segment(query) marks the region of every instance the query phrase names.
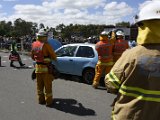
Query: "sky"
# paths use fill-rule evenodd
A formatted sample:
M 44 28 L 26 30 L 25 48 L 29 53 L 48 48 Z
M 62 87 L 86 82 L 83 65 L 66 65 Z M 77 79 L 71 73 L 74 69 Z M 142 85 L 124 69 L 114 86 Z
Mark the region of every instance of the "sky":
M 17 19 L 20 18 L 28 22 L 34 22 L 39 24 L 42 23 L 46 26 L 52 27 L 56 27 L 58 25 L 63 23 L 64 25 L 75 24 L 81 24 L 85 25 L 90 24 L 98 24 L 115 25 L 115 23 L 121 22 L 123 21 L 132 23 L 134 22 L 133 18 L 138 12 L 141 6 L 147 2 L 147 0 L 0 0 L 0 21 L 12 21 L 12 22 Z

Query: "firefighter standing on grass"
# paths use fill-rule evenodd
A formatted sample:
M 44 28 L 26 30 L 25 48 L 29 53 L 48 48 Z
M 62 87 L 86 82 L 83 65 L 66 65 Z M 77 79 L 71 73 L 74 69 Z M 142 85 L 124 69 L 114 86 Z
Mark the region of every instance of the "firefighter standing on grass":
M 39 104 L 46 104 L 46 106 L 51 106 L 53 102 L 52 97 L 52 82 L 54 78 L 53 74 L 50 74 L 50 72 L 48 68 L 48 66 L 51 62 L 51 60 L 56 60 L 56 55 L 52 48 L 47 42 L 47 33 L 46 29 L 40 29 L 38 33 L 37 34 L 37 39 L 34 43 L 33 41 L 31 55 L 32 59 L 36 62 L 35 69 L 37 84 L 37 90 L 38 100 Z
M 108 92 L 117 95 L 115 100 L 112 105 L 113 106 L 112 115 L 113 120 L 160 120 L 160 112 L 159 114 L 160 108 L 160 32 L 159 34 L 160 28 L 160 1 L 156 0 L 154 1 L 150 1 L 145 4 L 141 10 L 136 18 L 136 22 L 138 26 L 138 34 L 137 41 L 138 45 L 135 47 L 124 52 L 122 55 L 114 65 L 110 73 L 106 75 L 105 80 L 105 84 Z
M 98 62 L 95 69 L 95 75 L 92 86 L 95 88 L 97 88 L 99 84 L 100 79 L 104 71 L 107 74 L 110 70 L 113 64 L 112 49 L 112 45 L 109 41 L 109 40 L 108 36 L 109 32 L 103 31 L 100 35 L 100 40 L 97 44 L 96 42 L 96 48 L 98 55 Z

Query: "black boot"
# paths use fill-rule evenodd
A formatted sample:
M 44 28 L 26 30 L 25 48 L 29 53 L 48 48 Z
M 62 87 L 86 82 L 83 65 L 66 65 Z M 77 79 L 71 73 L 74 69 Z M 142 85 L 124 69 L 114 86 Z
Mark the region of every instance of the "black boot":
M 13 65 L 13 61 L 10 62 L 10 67 L 16 67 Z
M 23 61 L 19 61 L 19 63 L 21 67 L 25 66 L 26 65 L 21 62 Z
M 25 66 L 25 64 L 21 63 L 23 64 L 20 64 L 21 67 Z

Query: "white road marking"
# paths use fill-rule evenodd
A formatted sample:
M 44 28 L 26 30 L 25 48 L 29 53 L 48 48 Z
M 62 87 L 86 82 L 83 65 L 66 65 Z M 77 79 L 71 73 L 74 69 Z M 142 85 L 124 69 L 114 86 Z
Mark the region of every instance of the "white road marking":
M 24 101 L 19 102 L 22 104 L 24 104 Z
M 8 56 L 1 56 L 5 58 L 10 57 Z
M 33 66 L 28 66 L 29 68 L 33 68 L 35 66 L 31 65 Z
M 25 61 L 29 59 L 26 58 L 21 59 Z

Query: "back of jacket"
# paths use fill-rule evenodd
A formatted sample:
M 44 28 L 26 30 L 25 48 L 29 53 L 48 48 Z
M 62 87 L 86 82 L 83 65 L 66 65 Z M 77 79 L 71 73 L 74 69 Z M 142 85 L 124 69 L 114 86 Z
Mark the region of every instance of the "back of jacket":
M 127 41 L 122 39 L 119 39 L 115 41 L 113 48 L 113 59 L 115 63 L 120 57 L 125 50 L 129 48 L 128 42 Z
M 113 116 L 114 120 L 159 120 L 160 118 L 160 113 L 159 115 L 160 107 L 160 45 L 146 45 L 142 46 L 140 45 L 136 47 L 131 49 L 124 52 L 120 58 L 113 67 L 110 73 L 106 76 L 105 80 L 106 86 L 109 92 L 113 93 L 118 94 L 115 103 L 116 105 L 113 110 Z
M 42 53 L 44 57 L 44 61 L 45 61 L 43 65 L 43 63 L 37 64 L 36 64 L 35 68 L 36 66 L 36 71 L 34 72 L 39 73 L 48 73 L 48 68 L 46 64 L 51 62 L 52 60 L 56 60 L 56 58 L 57 60 L 56 55 L 54 51 L 51 46 L 47 43 L 44 43 L 42 50 Z M 34 51 L 32 51 L 31 54 L 32 59 L 35 60 L 34 53 Z
M 112 44 L 111 44 L 106 41 L 98 41 L 100 42 L 96 43 L 96 48 L 98 55 L 98 57 L 99 61 L 103 63 L 104 61 L 104 63 L 109 62 L 111 62 L 113 58 L 112 53 Z

